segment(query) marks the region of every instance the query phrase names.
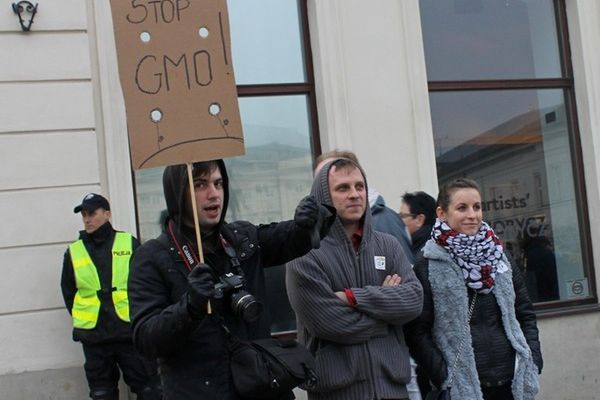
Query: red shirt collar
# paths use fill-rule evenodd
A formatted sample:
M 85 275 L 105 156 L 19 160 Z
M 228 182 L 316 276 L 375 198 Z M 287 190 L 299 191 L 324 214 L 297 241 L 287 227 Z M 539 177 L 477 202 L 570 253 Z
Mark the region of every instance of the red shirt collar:
M 362 239 L 363 233 L 363 227 L 361 226 L 352 234 L 351 239 L 352 244 L 355 251 L 358 251 Z

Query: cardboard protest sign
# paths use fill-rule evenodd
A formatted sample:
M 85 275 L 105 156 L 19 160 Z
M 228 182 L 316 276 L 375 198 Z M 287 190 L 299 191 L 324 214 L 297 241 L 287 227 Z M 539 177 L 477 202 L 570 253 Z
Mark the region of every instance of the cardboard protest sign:
M 111 0 L 111 4 L 121 85 L 124 93 L 132 161 L 134 169 L 195 162 L 245 154 L 231 54 L 229 26 L 226 0 Z

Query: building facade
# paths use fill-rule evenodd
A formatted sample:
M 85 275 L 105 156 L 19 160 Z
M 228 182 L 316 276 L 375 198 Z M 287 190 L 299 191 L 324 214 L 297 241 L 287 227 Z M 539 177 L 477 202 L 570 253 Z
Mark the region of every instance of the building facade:
M 295 204 L 310 190 L 312 159 L 322 151 L 347 148 L 357 153 L 372 186 L 382 193 L 390 207 L 398 209 L 404 191 L 423 190 L 435 195 L 439 182 L 465 175 L 480 181 L 484 194 L 484 215 L 505 242 L 514 265 L 527 271 L 529 290 L 536 303 L 545 365 L 539 399 L 596 399 L 600 375 L 600 308 L 598 303 L 600 239 L 600 57 L 596 48 L 600 40 L 600 3 L 588 0 L 450 0 L 443 2 L 408 0 L 259 0 L 228 0 L 233 52 L 247 156 L 227 160 L 233 188 L 228 218 L 264 222 L 291 217 Z M 160 168 L 131 172 L 125 110 L 119 83 L 109 1 L 92 0 L 41 0 L 30 32 L 23 33 L 9 1 L 0 8 L 0 177 L 0 215 L 4 225 L 0 233 L 0 265 L 5 273 L 0 288 L 0 399 L 81 399 L 87 394 L 80 346 L 71 341 L 71 323 L 60 296 L 59 281 L 63 252 L 81 228 L 80 217 L 71 212 L 86 192 L 99 192 L 110 198 L 115 228 L 135 232 L 144 240 L 156 236 L 163 207 Z M 295 324 L 288 308 L 274 306 L 274 332 L 293 331 Z M 269 275 L 275 305 L 286 301 L 281 286 L 283 270 L 276 268 Z M 510 22 L 509 32 L 497 28 L 503 17 Z M 173 0 L 160 1 L 167 10 Z M 497 39 L 510 34 L 511 41 Z

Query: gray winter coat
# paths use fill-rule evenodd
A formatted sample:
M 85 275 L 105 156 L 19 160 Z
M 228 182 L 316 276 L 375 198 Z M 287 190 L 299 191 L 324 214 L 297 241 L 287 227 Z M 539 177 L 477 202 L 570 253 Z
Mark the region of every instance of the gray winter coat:
M 289 299 L 297 317 L 298 339 L 315 354 L 319 383 L 308 391 L 309 399 L 352 400 L 403 398 L 407 397 L 405 385 L 410 379 L 409 356 L 402 329 L 402 325 L 420 315 L 422 304 L 422 287 L 412 271 L 411 265 L 397 240 L 392 235 L 376 232 L 372 229 L 368 206 L 364 218 L 363 235 L 359 250 L 355 252 L 338 217 L 319 248 L 288 264 L 286 281 Z M 312 193 L 320 202 L 331 205 L 328 183 L 329 163 L 320 171 L 313 184 Z M 340 300 L 334 293 L 351 287 L 357 302 L 356 307 L 351 307 Z M 382 287 L 385 275 L 399 274 L 402 278 L 401 285 L 394 287 Z M 375 264 L 376 259 L 380 261 L 378 269 Z
M 433 324 L 431 328 L 431 335 L 435 349 L 429 349 L 430 352 L 440 352 L 443 357 L 447 371 L 446 377 L 450 374 L 463 337 L 465 344 L 459 358 L 451 387 L 451 397 L 463 400 L 482 400 L 482 395 L 472 342 L 472 330 L 476 328 L 465 329 L 468 319 L 469 296 L 461 268 L 453 262 L 447 251 L 430 240 L 426 244 L 423 250 L 423 255 L 428 261 L 428 282 L 423 284 L 431 287 L 430 299 L 426 299 L 427 304 L 433 303 Z M 515 354 L 514 372 L 512 379 L 512 392 L 515 400 L 533 400 L 539 389 L 538 370 L 542 368 L 536 329 L 534 338 L 530 338 L 535 342 L 539 368 L 534 361 L 533 355 L 516 314 L 515 305 L 517 301 L 513 281 L 513 271 L 509 268 L 508 272 L 496 274 L 494 290 L 489 294 L 481 296 L 494 296 L 500 313 L 504 334 Z M 418 354 L 427 355 L 427 348 L 414 349 Z M 411 330 L 423 317 L 411 324 L 408 334 L 413 335 Z M 494 344 L 490 343 L 488 348 L 492 349 Z M 417 335 L 422 336 L 423 332 L 418 331 Z M 448 377 L 443 385 L 448 385 Z M 504 262 L 509 265 L 505 257 Z

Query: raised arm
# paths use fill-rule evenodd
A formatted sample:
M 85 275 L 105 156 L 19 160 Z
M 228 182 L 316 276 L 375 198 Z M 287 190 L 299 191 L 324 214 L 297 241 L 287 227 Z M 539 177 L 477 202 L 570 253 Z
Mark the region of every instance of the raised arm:
M 335 210 L 330 207 L 318 204 L 312 196 L 308 196 L 301 200 L 296 209 L 294 219 L 289 221 L 258 226 L 258 240 L 262 249 L 263 261 L 264 266 L 273 266 L 280 265 L 304 255 L 314 248 L 318 248 L 320 240 L 326 236 L 332 223 L 335 219 Z

